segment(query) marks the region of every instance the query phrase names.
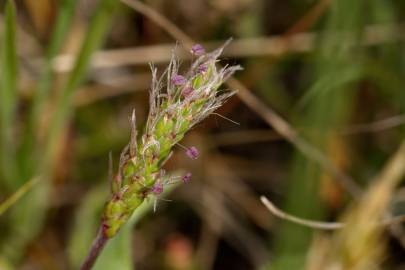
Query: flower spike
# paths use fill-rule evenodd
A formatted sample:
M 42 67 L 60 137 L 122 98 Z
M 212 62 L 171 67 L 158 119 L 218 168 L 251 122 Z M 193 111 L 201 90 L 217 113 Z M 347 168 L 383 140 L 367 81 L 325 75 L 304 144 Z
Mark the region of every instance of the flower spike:
M 151 64 L 152 80 L 149 103 L 150 109 L 143 134 L 137 134 L 134 111 L 131 117 L 131 137 L 130 142 L 124 149 L 121 154 L 117 176 L 116 175 L 112 194 L 104 209 L 102 221 L 102 233 L 107 238 L 113 237 L 128 220 L 134 211 L 150 196 L 157 196 L 162 193 L 165 186 L 163 165 L 169 159 L 175 145 L 179 145 L 187 131 L 211 114 L 236 92 L 218 90 L 223 82 L 236 71 L 242 68 L 238 66 L 227 66 L 218 70 L 216 64 L 224 46 L 210 53 L 206 53 L 201 45 L 197 44 L 192 47 L 191 52 L 197 57 L 183 76 L 179 74 L 179 62 L 174 52 L 167 68 L 159 78 L 157 69 Z M 193 146 L 185 149 L 187 156 L 193 159 L 197 159 L 199 155 L 198 149 Z M 192 174 L 188 173 L 180 178 L 183 183 L 189 182 Z

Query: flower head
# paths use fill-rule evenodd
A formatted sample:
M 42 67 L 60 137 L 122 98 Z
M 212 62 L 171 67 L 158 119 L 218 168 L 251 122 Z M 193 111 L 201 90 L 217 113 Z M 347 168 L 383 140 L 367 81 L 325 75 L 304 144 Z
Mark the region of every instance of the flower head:
M 193 87 L 189 86 L 188 86 L 184 88 L 181 93 L 183 97 L 187 98 L 188 97 L 192 94 L 194 90 Z
M 208 66 L 204 64 L 203 64 L 199 66 L 197 70 L 198 72 L 198 73 L 202 74 L 206 72 L 208 70 Z
M 191 49 L 191 53 L 197 56 L 201 56 L 201 55 L 205 54 L 205 50 L 203 46 L 200 44 L 196 44 L 194 45 L 193 45 Z
M 157 181 L 153 186 L 151 189 L 151 192 L 155 194 L 156 195 L 158 195 L 162 193 L 163 191 L 163 184 L 161 182 Z
M 180 86 L 186 84 L 187 81 L 186 80 L 184 76 L 176 74 L 177 75 L 175 75 L 171 78 L 171 82 L 176 86 Z
M 199 152 L 197 148 L 193 146 L 191 147 L 186 150 L 186 154 L 189 158 L 194 160 L 198 158 L 199 154 Z
M 187 172 L 182 178 L 182 181 L 185 183 L 187 183 L 191 180 L 192 174 L 191 172 Z

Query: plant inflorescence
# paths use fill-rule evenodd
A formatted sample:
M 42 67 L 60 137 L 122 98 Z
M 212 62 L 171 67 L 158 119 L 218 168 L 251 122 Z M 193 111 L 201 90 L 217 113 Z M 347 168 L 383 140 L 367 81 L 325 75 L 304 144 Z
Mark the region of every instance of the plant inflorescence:
M 168 67 L 158 79 L 156 67 L 151 66 L 152 74 L 152 83 L 150 91 L 150 110 L 143 133 L 139 137 L 136 127 L 135 111 L 130 119 L 132 128 L 130 141 L 121 154 L 118 172 L 112 181 L 112 195 L 104 210 L 102 220 L 102 232 L 105 238 L 112 238 L 126 222 L 137 207 L 141 205 L 144 200 L 150 196 L 156 196 L 163 192 L 164 186 L 176 180 L 169 178 L 162 167 L 170 157 L 174 146 L 179 145 L 184 149 L 187 156 L 192 159 L 197 159 L 199 155 L 198 149 L 194 146 L 188 147 L 181 146 L 179 142 L 190 129 L 209 115 L 226 101 L 235 92 L 218 90 L 222 83 L 237 70 L 242 68 L 238 66 L 226 66 L 222 68 L 217 68 L 218 58 L 222 52 L 225 45 L 210 53 L 206 53 L 201 45 L 197 44 L 192 47 L 191 52 L 195 60 L 184 74 L 179 73 L 179 61 L 174 53 Z M 178 180 L 187 183 L 191 178 L 191 173 L 187 173 Z

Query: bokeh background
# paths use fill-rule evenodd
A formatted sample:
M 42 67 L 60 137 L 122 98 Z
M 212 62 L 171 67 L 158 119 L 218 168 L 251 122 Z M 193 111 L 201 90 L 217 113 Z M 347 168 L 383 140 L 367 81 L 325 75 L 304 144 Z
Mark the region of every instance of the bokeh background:
M 182 48 L 183 40 L 173 36 L 154 21 L 154 13 L 164 17 L 210 51 L 232 36 L 234 41 L 225 49 L 222 63 L 239 64 L 245 68 L 236 74 L 242 85 L 238 93 L 217 112 L 240 124 L 236 124 L 214 114 L 190 132 L 182 144 L 197 146 L 201 153 L 200 158 L 191 162 L 179 147 L 165 169 L 171 172 L 192 171 L 192 182 L 167 190 L 166 199 L 160 198 L 154 213 L 152 199 L 139 210 L 129 224 L 102 254 L 95 269 L 280 269 L 405 269 L 405 227 L 399 223 L 369 228 L 367 221 L 384 216 L 405 214 L 405 190 L 400 184 L 384 193 L 371 196 L 356 210 L 353 202 L 363 198 L 357 190 L 367 191 L 404 140 L 405 108 L 405 1 L 373 0 L 145 0 L 146 9 L 136 0 L 20 0 L 16 2 L 1 0 L 0 83 L 1 134 L 0 201 L 0 269 L 78 269 L 96 232 L 102 208 L 108 197 L 108 156 L 111 151 L 116 169 L 121 150 L 128 143 L 130 131 L 129 115 L 135 107 L 140 130 L 148 113 L 148 90 L 151 78 L 149 63 L 154 63 L 163 71 L 176 44 L 184 67 L 190 63 L 191 54 Z M 285 211 L 303 218 L 326 221 L 341 220 L 345 212 L 353 225 L 352 234 L 309 228 L 276 218 L 260 201 L 261 194 Z M 342 183 L 354 183 L 354 189 Z M 123 2 L 139 4 L 130 7 Z M 279 123 L 278 115 L 287 122 Z

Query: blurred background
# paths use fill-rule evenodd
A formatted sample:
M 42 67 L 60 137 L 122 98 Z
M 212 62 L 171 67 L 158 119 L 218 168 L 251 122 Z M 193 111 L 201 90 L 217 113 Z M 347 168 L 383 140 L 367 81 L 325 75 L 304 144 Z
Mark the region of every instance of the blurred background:
M 212 50 L 231 37 L 235 40 L 225 49 L 222 64 L 241 64 L 245 69 L 235 75 L 242 84 L 239 94 L 231 98 L 217 113 L 240 123 L 238 125 L 214 114 L 187 134 L 183 144 L 197 146 L 201 153 L 199 159 L 191 162 L 179 148 L 165 168 L 169 172 L 192 171 L 192 182 L 173 188 L 166 195 L 167 200 L 159 199 L 155 213 L 150 199 L 104 251 L 95 269 L 280 269 L 405 269 L 405 227 L 399 223 L 370 228 L 361 223 L 359 232 L 367 231 L 367 241 L 347 233 L 323 232 L 274 217 L 259 200 L 262 194 L 284 211 L 303 218 L 326 221 L 337 221 L 348 212 L 347 220 L 356 225 L 374 215 L 405 215 L 405 188 L 400 184 L 381 195 L 380 212 L 366 208 L 378 204 L 379 196 L 370 196 L 356 212 L 352 202 L 357 200 L 396 152 L 404 138 L 405 110 L 405 1 L 373 0 L 177 0 L 145 0 L 146 8 L 137 1 L 125 0 L 139 4 L 131 7 L 118 0 L 1 0 L 0 70 L 0 269 L 78 269 L 96 232 L 103 206 L 109 195 L 108 156 L 111 151 L 116 169 L 121 151 L 129 140 L 131 111 L 136 108 L 138 127 L 142 128 L 148 112 L 148 91 L 151 79 L 150 61 L 163 71 L 177 42 L 183 67 L 190 63 L 191 53 L 181 49 L 182 42 L 153 21 L 153 11 L 166 18 L 192 38 Z M 341 268 L 327 268 L 336 261 L 340 262 Z M 278 115 L 289 124 L 278 123 Z M 321 255 L 332 249 L 333 255 Z M 318 262 L 326 257 L 329 262 Z

